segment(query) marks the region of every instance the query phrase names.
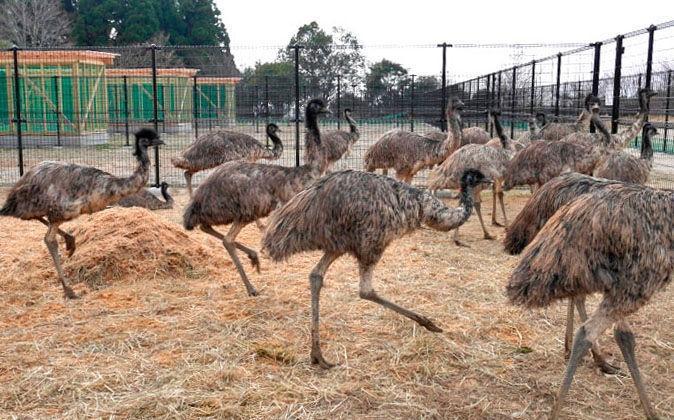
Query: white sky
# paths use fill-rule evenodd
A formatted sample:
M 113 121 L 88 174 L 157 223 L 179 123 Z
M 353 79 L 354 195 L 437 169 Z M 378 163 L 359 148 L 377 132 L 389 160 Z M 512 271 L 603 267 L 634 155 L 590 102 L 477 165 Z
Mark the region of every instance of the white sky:
M 286 1 L 246 1 L 216 0 L 229 34 L 237 66 L 242 69 L 259 61 L 269 61 L 274 59 L 279 46 L 286 44 L 300 25 L 316 20 L 325 30 L 339 25 L 355 34 L 364 46 L 367 62 L 373 62 L 385 57 L 398 62 L 414 74 L 440 74 L 441 54 L 438 48 L 419 48 L 420 44 L 435 44 L 445 41 L 451 43 L 583 43 L 611 38 L 616 35 L 674 19 L 674 11 L 671 0 L 639 1 L 636 5 L 625 2 L 611 1 L 566 0 L 562 2 L 542 1 L 478 1 L 456 0 L 440 1 L 417 0 L 412 2 L 392 1 L 385 2 L 344 0 L 327 2 L 302 0 Z M 512 65 L 514 51 L 494 49 L 456 49 L 448 51 L 448 76 L 452 79 L 478 75 Z M 524 54 L 525 61 L 556 53 L 558 49 L 527 49 Z M 381 45 L 395 45 L 400 47 L 373 48 Z

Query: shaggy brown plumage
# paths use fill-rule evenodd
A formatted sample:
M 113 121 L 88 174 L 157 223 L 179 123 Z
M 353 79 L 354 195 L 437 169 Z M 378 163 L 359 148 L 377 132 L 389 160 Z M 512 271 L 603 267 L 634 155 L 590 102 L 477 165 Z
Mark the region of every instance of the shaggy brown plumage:
M 164 202 L 158 198 L 152 193 L 146 189 L 142 189 L 138 192 L 129 196 L 123 198 L 116 204 L 122 207 L 142 207 L 150 210 L 167 209 L 172 209 L 174 204 L 174 199 L 168 192 L 168 185 L 165 181 L 160 184 L 161 195 L 164 199 Z
M 557 141 L 573 133 L 580 132 L 588 132 L 592 116 L 590 110 L 594 104 L 598 104 L 598 99 L 590 93 L 585 97 L 584 107 L 577 119 L 575 123 L 562 123 L 554 122 L 546 124 L 541 130 L 539 134 L 540 139 L 548 141 Z
M 90 214 L 101 210 L 117 202 L 123 197 L 138 192 L 148 182 L 150 161 L 147 152 L 148 147 L 164 145 L 154 130 L 142 129 L 135 133 L 135 155 L 139 165 L 129 178 L 119 178 L 93 167 L 50 161 L 43 162 L 30 169 L 11 189 L 4 205 L 0 210 L 0 216 L 11 216 L 26 220 L 37 220 L 49 227 L 44 239 L 52 258 L 66 298 L 78 298 L 70 287 L 62 271 L 58 249 L 57 234 L 63 237 L 66 243 L 66 248 L 70 256 L 76 250 L 74 237 L 58 228 L 61 224 L 77 217 L 81 214 Z
M 509 163 L 504 175 L 504 189 L 508 190 L 519 185 L 535 185 L 539 187 L 554 178 L 565 172 L 576 172 L 586 174 L 591 174 L 597 164 L 604 155 L 608 153 L 608 143 L 610 139 L 610 134 L 602 124 L 599 115 L 599 107 L 595 104 L 592 111 L 592 119 L 599 129 L 600 133 L 585 133 L 583 137 L 596 139 L 592 141 L 549 141 L 541 140 L 533 142 L 517 153 Z
M 559 299 L 580 298 L 596 293 L 603 294 L 598 308 L 577 331 L 564 379 L 551 418 L 557 418 L 579 361 L 606 329 L 615 324 L 614 335 L 628 366 L 648 418 L 656 418 L 645 391 L 634 355 L 634 337 L 625 319 L 646 304 L 656 292 L 665 287 L 671 280 L 674 255 L 674 192 L 658 190 L 631 184 L 623 184 L 606 188 L 584 195 L 565 205 L 548 221 L 533 241 L 524 251 L 521 261 L 512 274 L 506 289 L 508 297 L 512 303 L 530 308 L 544 307 Z
M 533 115 L 530 116 L 528 121 L 529 131 L 528 131 L 516 139 L 523 147 L 527 145 L 533 141 L 541 139 L 541 133 L 542 127 L 546 126 L 546 114 L 538 112 L 535 116 Z
M 492 147 L 486 144 L 480 145 L 471 144 L 462 147 L 456 151 L 440 165 L 431 172 L 429 179 L 429 189 L 434 190 L 449 188 L 458 188 L 462 174 L 468 169 L 476 169 L 480 171 L 489 179 L 493 180 L 494 201 L 498 195 L 505 222 L 507 226 L 507 217 L 503 200 L 503 192 L 501 186 L 507 163 L 513 155 L 512 141 L 505 135 L 498 119 L 498 111 L 492 111 L 492 117 L 501 143 L 500 147 Z M 485 227 L 481 212 L 481 199 L 480 194 L 483 188 L 479 187 L 474 190 L 475 209 L 481 224 L 485 240 L 494 238 Z M 496 220 L 495 201 L 493 203 L 492 224 L 499 225 Z M 458 228 L 454 234 L 454 240 L 457 245 L 463 245 L 458 238 Z
M 349 154 L 352 146 L 359 139 L 360 135 L 356 123 L 351 117 L 351 109 L 344 109 L 344 116 L 350 127 L 350 131 L 334 130 L 321 133 L 321 145 L 317 146 L 315 142 L 309 139 L 305 140 L 305 148 L 304 163 L 321 161 L 327 172 L 330 171 L 335 162 L 336 162 L 344 156 Z
M 653 152 L 651 139 L 657 132 L 654 126 L 647 122 L 644 126 L 644 135 L 642 141 L 641 152 L 639 157 L 633 155 L 622 151 L 613 152 L 604 157 L 599 163 L 594 171 L 594 176 L 615 180 L 638 184 L 645 184 L 648 180 L 652 168 L 653 158 Z
M 605 125 L 601 119 L 592 118 L 592 120 L 599 133 L 580 132 L 573 133 L 562 139 L 563 141 L 574 142 L 584 142 L 605 147 L 612 150 L 619 150 L 627 146 L 635 137 L 641 133 L 644 124 L 649 112 L 649 99 L 657 94 L 653 91 L 646 88 L 641 88 L 638 93 L 640 108 L 632 124 L 627 127 L 616 134 L 609 134 L 609 139 L 607 144 L 603 145 L 603 138 L 608 131 Z M 598 103 L 592 109 L 598 109 Z
M 616 181 L 596 178 L 572 172 L 555 178 L 545 184 L 535 192 L 522 210 L 516 217 L 507 230 L 504 242 L 505 251 L 512 255 L 518 254 L 535 238 L 538 233 L 558 209 L 582 195 L 616 185 L 621 185 Z M 573 301 L 569 301 L 567 313 L 567 325 L 565 337 L 565 350 L 568 354 L 571 348 L 574 319 L 574 307 L 577 307 L 582 321 L 586 320 L 585 300 L 580 298 Z M 606 361 L 601 351 L 597 346 L 593 346 L 592 352 L 596 365 L 605 373 L 614 373 L 618 370 Z
M 386 171 L 390 168 L 396 169 L 396 176 L 399 180 L 410 183 L 415 174 L 424 168 L 431 168 L 445 160 L 451 150 L 457 149 L 461 139 L 460 118 L 459 112 L 464 105 L 459 99 L 453 98 L 447 108 L 447 115 L 450 128 L 443 141 L 436 141 L 422 135 L 401 130 L 391 130 L 386 133 L 374 144 L 369 148 L 364 157 L 366 171 L 372 172 L 379 168 Z
M 372 272 L 385 250 L 392 241 L 419 228 L 424 224 L 436 230 L 445 231 L 456 228 L 467 220 L 472 209 L 472 189 L 484 181 L 484 176 L 477 171 L 469 170 L 464 173 L 461 179 L 461 208 L 448 208 L 440 201 L 428 193 L 387 177 L 370 173 L 351 171 L 338 172 L 323 178 L 296 196 L 270 217 L 269 226 L 262 239 L 263 248 L 274 261 L 282 261 L 296 253 L 315 250 L 323 250 L 324 256 L 313 270 L 310 277 L 312 300 L 312 341 L 311 360 L 325 369 L 333 366 L 323 358 L 320 346 L 319 331 L 319 298 L 324 276 L 331 263 L 344 254 L 350 254 L 358 260 L 360 272 L 360 296 L 389 308 L 415 321 L 430 331 L 441 331 L 431 320 L 399 306 L 380 297 L 372 287 Z
M 485 144 L 492 138 L 487 131 L 480 127 L 466 127 L 461 130 L 462 134 L 461 141 L 457 148 L 470 144 Z M 438 131 L 432 131 L 423 135 L 435 141 L 444 141 L 448 134 Z M 450 154 L 454 152 L 457 149 L 455 148 L 450 150 Z
M 215 169 L 195 191 L 183 214 L 183 224 L 186 230 L 192 230 L 196 227 L 220 240 L 235 264 L 249 295 L 256 296 L 258 292 L 250 282 L 236 253 L 236 249 L 243 251 L 249 258 L 254 268 L 259 271 L 259 259 L 255 251 L 236 241 L 236 237 L 246 225 L 268 215 L 279 205 L 286 202 L 323 173 L 325 161 L 319 158 L 319 161 L 311 161 L 299 167 L 293 167 L 237 161 L 224 164 Z M 310 101 L 306 108 L 306 136 L 320 146 L 321 136 L 317 122 L 318 116 L 328 112 L 323 101 L 318 98 Z M 211 226 L 232 224 L 228 235 L 222 235 Z
M 283 145 L 277 133 L 281 129 L 275 124 L 271 123 L 266 126 L 266 133 L 273 143 L 273 149 L 269 149 L 254 138 L 246 134 L 225 130 L 218 130 L 202 135 L 183 151 L 181 155 L 170 160 L 175 167 L 186 170 L 184 174 L 190 196 L 192 195 L 192 177 L 194 173 L 213 168 L 226 162 L 237 160 L 243 160 L 254 162 L 260 159 L 277 159 L 282 155 Z

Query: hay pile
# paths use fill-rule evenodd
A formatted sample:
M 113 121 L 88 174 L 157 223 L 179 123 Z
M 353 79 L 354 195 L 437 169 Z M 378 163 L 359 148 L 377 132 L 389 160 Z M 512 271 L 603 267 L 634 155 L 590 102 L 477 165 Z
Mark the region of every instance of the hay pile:
M 149 210 L 138 208 L 112 208 L 87 216 L 82 216 L 73 222 L 73 228 L 63 225 L 76 237 L 77 249 L 73 256 L 68 258 L 60 237 L 59 241 L 64 271 L 72 283 L 84 283 L 95 289 L 117 282 L 140 281 L 155 278 L 199 278 L 227 268 L 231 263 L 215 252 L 186 234 L 181 227 L 162 218 Z M 5 267 L 16 273 L 15 279 L 33 284 L 46 281 L 56 286 L 56 274 L 49 254 L 42 240 L 46 228 L 39 223 L 18 221 L 14 219 L 4 218 L 0 222 L 4 231 L 6 243 L 11 244 L 0 259 L 0 266 Z

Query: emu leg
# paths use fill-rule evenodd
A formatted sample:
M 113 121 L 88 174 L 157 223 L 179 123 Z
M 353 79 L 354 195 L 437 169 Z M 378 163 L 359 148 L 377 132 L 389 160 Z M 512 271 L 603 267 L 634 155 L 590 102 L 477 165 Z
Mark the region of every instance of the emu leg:
M 574 308 L 574 304 L 575 298 L 569 298 L 567 305 L 567 309 L 566 326 L 564 343 L 565 359 L 569 359 L 573 342 L 574 322 L 575 315 Z
M 50 224 L 47 232 L 44 238 L 45 243 L 51 255 L 60 281 L 66 298 L 71 299 L 77 299 L 79 297 L 66 282 L 64 274 L 62 270 L 58 248 L 58 243 L 56 237 L 56 235 L 59 229 L 58 225 Z
M 311 302 L 312 313 L 311 324 L 311 351 L 310 356 L 312 364 L 317 364 L 324 369 L 328 369 L 336 365 L 326 361 L 322 354 L 320 343 L 320 293 L 323 283 L 324 275 L 329 267 L 340 255 L 325 253 L 321 259 L 311 272 L 310 276 Z
M 192 172 L 188 171 L 185 171 L 184 175 L 184 179 L 185 178 L 189 196 L 191 198 L 193 194 L 192 183 Z
M 551 420 L 558 419 L 563 403 L 572 383 L 575 372 L 579 362 L 592 345 L 601 334 L 604 331 L 611 325 L 612 321 L 608 316 L 605 310 L 601 306 L 578 330 L 575 336 L 571 353 L 561 387 L 550 417 Z
M 361 298 L 377 303 L 398 313 L 416 322 L 428 330 L 434 332 L 442 332 L 442 330 L 438 327 L 428 318 L 402 307 L 379 296 L 373 288 L 372 283 L 372 278 L 374 267 L 372 264 L 368 265 L 361 263 L 359 267 L 360 275 L 360 289 L 359 294 Z
M 469 248 L 469 245 L 468 245 L 460 240 L 459 237 L 459 228 L 457 227 L 454 231 L 453 239 L 455 244 L 455 245 Z
M 504 203 L 504 194 L 503 190 L 498 192 L 498 197 L 501 209 L 504 219 L 504 225 L 502 226 L 506 227 L 509 225 Z
M 76 244 L 74 236 L 58 228 L 57 233 L 64 238 L 67 252 L 68 250 L 68 257 L 72 256 L 76 249 Z M 49 227 L 50 225 L 47 220 L 43 218 L 36 219 L 45 225 L 45 226 Z
M 249 296 L 256 296 L 259 294 L 248 279 L 244 269 L 236 253 L 235 244 L 230 238 L 235 237 L 244 226 L 237 223 L 234 223 L 231 228 L 229 233 L 225 236 L 218 232 L 209 225 L 202 225 L 201 228 L 204 232 L 220 239 L 235 265 L 240 276 L 245 286 Z
M 497 203 L 496 205 L 497 197 L 496 186 L 494 186 L 492 193 L 492 209 L 491 222 L 492 226 L 504 227 L 497 220 L 496 216 L 497 214 Z
M 620 348 L 628 367 L 636 388 L 647 418 L 650 419 L 657 419 L 656 414 L 648 398 L 637 363 L 634 350 L 635 344 L 634 336 L 629 326 L 626 322 L 622 321 L 617 323 L 614 329 L 614 336 L 617 343 Z
M 594 361 L 595 365 L 604 373 L 614 375 L 619 373 L 622 371 L 619 368 L 608 363 L 603 353 L 596 342 L 592 346 L 591 351 Z M 581 298 L 574 298 L 575 303 L 581 322 L 586 322 L 588 318 L 585 305 L 585 297 Z
M 258 218 L 255 222 L 256 225 L 258 229 L 262 232 L 266 229 L 266 227 L 264 223 L 259 219 Z
M 382 174 L 385 176 L 388 176 L 388 168 L 383 168 L 382 170 Z
M 481 212 L 481 199 L 479 191 L 475 191 L 474 194 L 475 199 L 474 200 L 474 207 L 479 219 L 484 235 L 484 239 L 492 240 L 495 239 L 487 230 L 485 225 L 483 219 Z

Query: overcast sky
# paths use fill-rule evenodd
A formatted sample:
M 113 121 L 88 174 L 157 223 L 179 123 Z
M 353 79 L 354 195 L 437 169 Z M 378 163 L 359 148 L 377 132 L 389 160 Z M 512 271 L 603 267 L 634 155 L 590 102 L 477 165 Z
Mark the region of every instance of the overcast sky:
M 344 0 L 327 2 L 302 0 L 288 1 L 238 1 L 216 0 L 230 36 L 237 65 L 242 69 L 259 61 L 274 60 L 279 45 L 285 45 L 300 25 L 316 20 L 325 30 L 338 25 L 354 33 L 364 46 L 367 60 L 373 62 L 385 57 L 403 64 L 410 72 L 418 74 L 436 74 L 440 72 L 441 57 L 438 49 L 418 47 L 446 41 L 452 43 L 583 43 L 607 38 L 674 18 L 674 8 L 671 1 L 639 1 L 636 6 L 626 2 L 588 1 L 568 0 L 562 2 L 540 1 L 437 1 L 417 0 L 412 2 L 388 1 Z M 448 53 L 449 74 L 454 77 L 473 76 L 511 65 L 515 52 L 511 50 L 477 49 L 456 49 Z M 527 60 L 556 53 L 556 49 L 526 49 L 520 57 Z M 674 36 L 674 30 L 670 29 L 670 36 Z

